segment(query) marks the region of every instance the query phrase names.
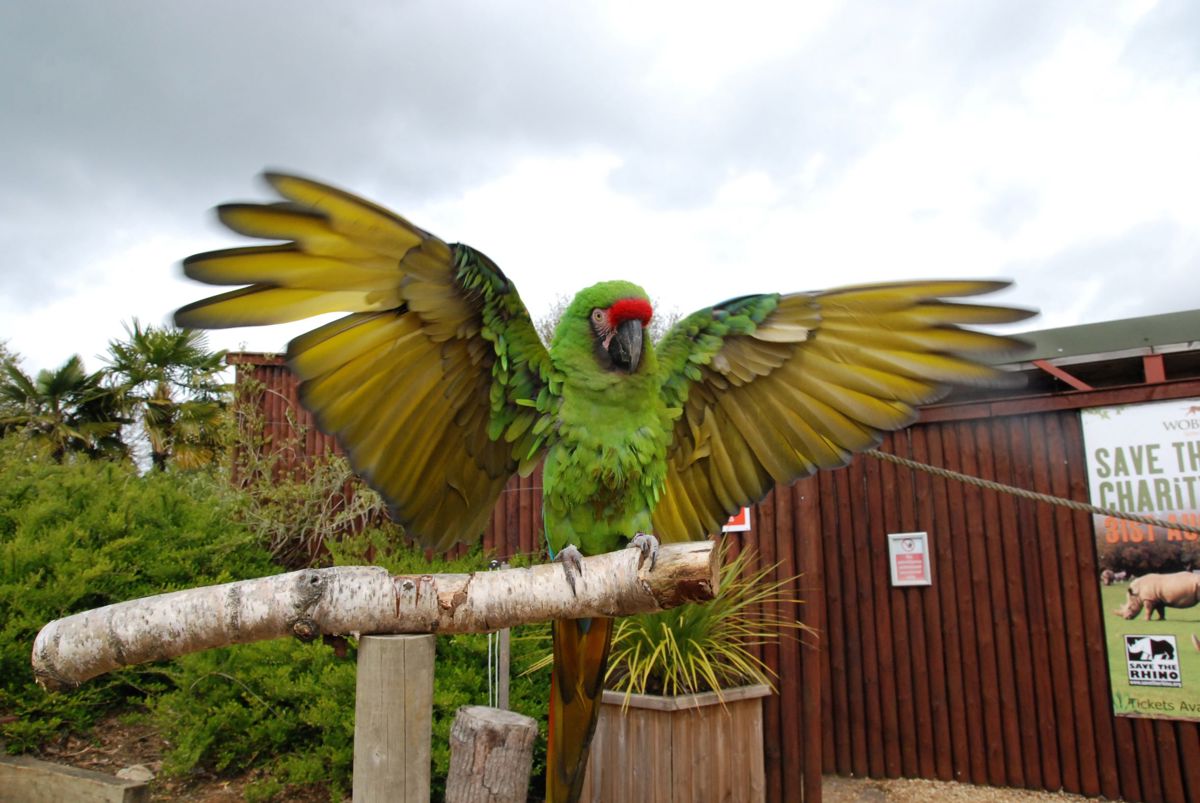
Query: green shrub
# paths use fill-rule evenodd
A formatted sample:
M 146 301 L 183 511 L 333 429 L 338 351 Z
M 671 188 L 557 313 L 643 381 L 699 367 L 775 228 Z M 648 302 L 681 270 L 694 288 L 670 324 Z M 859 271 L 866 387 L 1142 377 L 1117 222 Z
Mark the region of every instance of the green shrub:
M 47 622 L 78 611 L 167 591 L 279 573 L 261 539 L 234 522 L 245 504 L 220 476 L 166 471 L 139 476 L 128 466 L 86 459 L 59 465 L 31 460 L 8 439 L 0 442 L 0 715 L 16 717 L 0 727 L 9 751 L 27 751 L 67 732 L 83 733 L 104 715 L 144 704 L 170 748 L 163 761 L 166 772 L 184 774 L 200 769 L 231 776 L 257 768 L 262 778 L 247 790 L 250 798 L 265 799 L 285 791 L 287 784 L 326 783 L 334 799 L 348 793 L 352 763 L 355 671 L 355 645 L 340 659 L 329 646 L 284 639 L 207 651 L 166 663 L 124 669 L 91 680 L 75 691 L 50 695 L 35 685 L 29 663 L 34 636 Z M 440 799 L 449 762 L 448 734 L 457 709 L 466 704 L 487 704 L 487 636 L 438 636 L 432 748 L 434 799 Z M 397 574 L 459 572 L 486 569 L 487 561 L 478 550 L 457 561 L 427 560 L 422 551 L 396 542 L 395 530 L 371 530 L 328 546 L 338 564 L 376 563 Z M 548 642 L 548 626 L 537 626 L 514 631 L 511 707 L 538 720 L 544 736 L 550 673 L 518 674 Z M 535 785 L 544 769 L 544 739 L 535 751 Z
M 387 520 L 386 505 L 380 496 L 355 477 L 346 458 L 338 455 L 321 456 L 287 472 L 277 467 L 280 453 L 269 453 L 255 469 L 240 468 L 243 483 L 238 516 L 281 565 L 290 568 L 301 568 L 326 559 L 325 551 L 342 538 L 350 537 L 365 522 L 378 522 L 379 535 L 399 539 L 403 537 L 403 528 Z M 247 448 L 242 455 L 253 454 Z
M 182 657 L 165 670 L 175 687 L 150 701 L 154 721 L 171 748 L 164 761 L 164 772 L 180 775 L 199 767 L 233 776 L 255 767 L 265 770 L 265 778 L 249 791 L 264 797 L 288 784 L 327 783 L 335 800 L 349 790 L 353 748 L 355 665 L 353 660 L 340 659 L 329 646 L 282 639 L 213 650 Z
M 63 732 L 85 730 L 104 713 L 165 688 L 161 665 L 131 668 L 96 678 L 70 694 L 47 694 L 35 685 L 29 661 L 35 635 L 47 622 L 76 612 L 160 592 L 272 573 L 268 557 L 241 528 L 228 524 L 229 497 L 222 480 L 201 474 L 159 473 L 141 477 L 125 464 L 79 459 L 61 465 L 34 460 L 12 439 L 0 440 L 0 712 L 13 719 L 0 726 L 9 751 L 26 751 Z

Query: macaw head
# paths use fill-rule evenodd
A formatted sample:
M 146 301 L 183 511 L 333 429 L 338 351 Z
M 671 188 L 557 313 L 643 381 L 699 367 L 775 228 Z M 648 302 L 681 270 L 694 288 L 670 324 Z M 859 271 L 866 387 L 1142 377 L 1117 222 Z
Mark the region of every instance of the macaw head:
M 608 372 L 635 373 L 641 363 L 647 344 L 645 330 L 652 316 L 652 308 L 645 291 L 632 283 L 621 281 L 609 281 L 592 286 L 578 293 L 565 312 L 556 330 L 552 352 L 577 351 L 586 341 L 599 369 Z

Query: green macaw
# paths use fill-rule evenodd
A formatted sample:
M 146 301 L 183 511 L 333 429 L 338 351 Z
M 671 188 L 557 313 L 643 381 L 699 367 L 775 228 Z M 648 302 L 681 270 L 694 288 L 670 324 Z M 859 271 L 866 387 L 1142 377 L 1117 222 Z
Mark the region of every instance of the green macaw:
M 938 398 L 952 384 L 989 384 L 1002 374 L 977 359 L 1016 350 L 1020 341 L 964 329 L 959 325 L 1004 323 L 1027 318 L 1029 311 L 941 300 L 987 293 L 1005 283 L 971 280 L 880 284 L 809 293 L 745 295 L 699 311 L 678 322 L 655 347 L 644 334 L 653 312 L 644 290 L 626 281 L 602 282 L 579 293 L 565 311 L 547 351 L 512 283 L 488 257 L 466 245 L 446 243 L 378 205 L 308 179 L 268 172 L 266 179 L 285 201 L 271 204 L 230 204 L 217 209 L 222 223 L 243 235 L 282 242 L 199 254 L 184 260 L 185 275 L 208 284 L 244 286 L 181 308 L 174 318 L 181 327 L 211 328 L 274 324 L 337 311 L 350 314 L 290 341 L 286 361 L 300 380 L 300 398 L 323 430 L 336 436 L 356 470 L 386 498 L 408 533 L 435 550 L 479 539 L 496 499 L 514 473 L 528 474 L 542 459 L 545 538 L 574 588 L 582 557 L 631 545 L 653 562 L 659 542 L 705 538 L 738 509 L 760 499 L 777 483 L 790 483 L 820 468 L 835 468 L 915 419 L 917 407 Z M 612 631 L 612 620 L 556 621 L 546 799 L 577 800 L 598 710 Z

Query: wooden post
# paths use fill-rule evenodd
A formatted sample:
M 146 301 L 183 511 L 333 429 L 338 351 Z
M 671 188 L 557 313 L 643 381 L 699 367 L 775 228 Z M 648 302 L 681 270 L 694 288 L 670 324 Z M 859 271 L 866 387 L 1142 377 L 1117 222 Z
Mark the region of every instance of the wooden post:
M 537 723 L 532 718 L 510 711 L 480 706 L 464 706 L 458 710 L 450 735 L 451 760 L 447 777 L 445 798 L 448 803 L 524 803 L 527 797 L 533 747 L 537 734 Z
M 430 800 L 430 754 L 435 640 L 433 635 L 376 635 L 362 637 L 359 643 L 353 773 L 353 795 L 356 803 L 390 802 L 425 803 Z

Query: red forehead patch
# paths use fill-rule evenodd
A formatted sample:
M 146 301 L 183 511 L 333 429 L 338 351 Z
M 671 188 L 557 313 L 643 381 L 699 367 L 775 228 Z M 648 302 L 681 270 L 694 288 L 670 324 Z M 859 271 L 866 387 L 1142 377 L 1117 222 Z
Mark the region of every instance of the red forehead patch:
M 636 298 L 620 299 L 612 305 L 608 311 L 609 324 L 615 329 L 620 323 L 630 320 L 639 320 L 644 326 L 648 324 L 652 315 L 652 306 L 645 300 Z

